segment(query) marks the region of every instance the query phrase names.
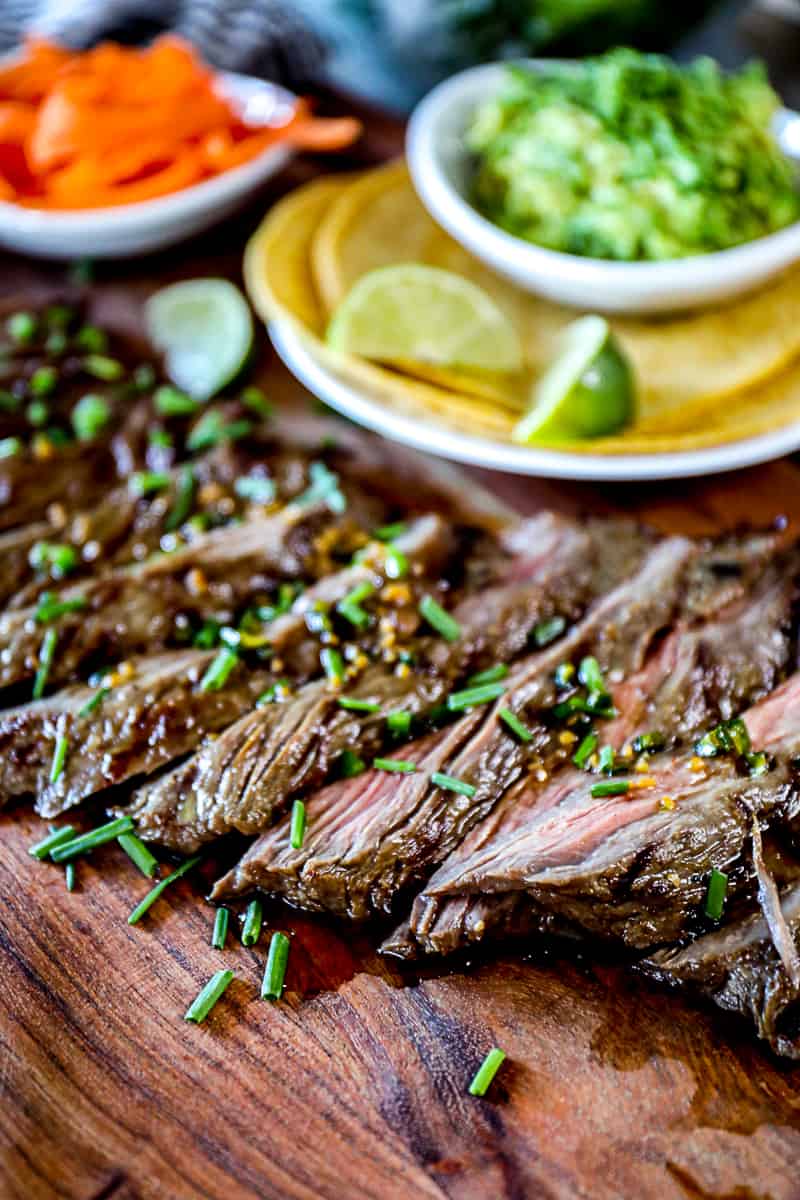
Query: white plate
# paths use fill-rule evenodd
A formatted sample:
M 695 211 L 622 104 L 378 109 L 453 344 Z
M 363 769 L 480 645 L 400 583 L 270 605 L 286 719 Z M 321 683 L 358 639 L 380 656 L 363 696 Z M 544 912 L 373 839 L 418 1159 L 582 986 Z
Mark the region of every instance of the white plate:
M 617 262 L 563 253 L 536 246 L 508 233 L 481 216 L 467 199 L 471 161 L 463 136 L 477 105 L 498 90 L 507 64 L 494 63 L 467 69 L 435 87 L 414 111 L 407 130 L 406 149 L 409 168 L 417 192 L 435 220 L 474 255 L 524 289 L 587 311 L 630 312 L 657 312 L 696 307 L 732 297 L 753 288 L 800 259 L 800 222 L 730 250 L 662 262 Z M 800 163 L 800 114 L 781 109 L 774 121 L 774 133 L 787 156 Z M 544 63 L 534 59 L 524 64 L 536 68 Z
M 293 152 L 288 145 L 278 144 L 238 167 L 164 197 L 110 208 L 62 212 L 37 210 L 7 202 L 0 203 L 0 246 L 33 256 L 60 259 L 125 257 L 168 247 L 213 225 L 242 205 L 252 191 L 284 166 Z M 232 101 L 245 122 L 255 129 L 285 122 L 296 98 L 284 88 L 247 75 L 223 72 L 218 75 L 220 92 Z
M 595 455 L 522 447 L 467 435 L 400 413 L 375 400 L 366 391 L 341 378 L 318 360 L 307 342 L 288 321 L 272 321 L 268 328 L 272 343 L 286 366 L 306 387 L 329 406 L 358 423 L 396 441 L 451 460 L 518 474 L 588 481 L 638 481 L 701 476 L 742 468 L 783 456 L 800 448 L 800 422 L 770 433 L 706 449 L 647 455 Z

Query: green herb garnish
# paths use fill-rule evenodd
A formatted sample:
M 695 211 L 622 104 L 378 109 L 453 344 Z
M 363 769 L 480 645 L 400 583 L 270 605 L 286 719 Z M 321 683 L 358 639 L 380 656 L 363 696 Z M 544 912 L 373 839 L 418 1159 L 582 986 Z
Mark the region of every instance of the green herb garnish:
M 63 772 L 69 748 L 69 738 L 64 734 L 59 734 L 56 741 L 49 777 L 49 781 L 51 785 L 56 783 Z
M 128 925 L 136 924 L 141 919 L 169 885 L 186 875 L 189 871 L 201 861 L 201 855 L 197 855 L 187 860 L 153 887 L 131 913 L 128 918 Z M 128 832 L 127 829 L 120 832 Z
M 37 327 L 36 319 L 32 313 L 25 311 L 19 311 L 9 316 L 6 322 L 6 330 L 11 340 L 19 344 L 29 343 L 35 335 Z
M 289 938 L 283 932 L 274 932 L 271 941 L 261 991 L 261 999 L 279 1000 L 283 990 L 290 946 Z
M 128 481 L 129 490 L 136 496 L 142 497 L 163 491 L 171 484 L 171 478 L 168 473 L 151 471 L 138 471 L 129 476 Z
M 224 686 L 238 661 L 238 656 L 236 651 L 227 646 L 220 649 L 218 653 L 207 669 L 200 682 L 200 691 L 203 692 L 219 690 Z
M 393 736 L 403 736 L 408 734 L 411 725 L 412 715 L 410 712 L 402 711 L 395 711 L 387 715 L 386 720 L 387 728 Z
M 222 905 L 216 911 L 214 924 L 211 941 L 211 944 L 214 949 L 223 950 L 226 942 L 230 916 L 230 910 Z
M 402 521 L 392 523 L 382 526 L 374 530 L 372 536 L 379 541 L 390 542 L 403 535 L 407 530 L 407 524 Z
M 104 330 L 94 325 L 86 324 L 76 332 L 74 341 L 77 348 L 87 353 L 102 355 L 108 345 L 108 338 Z
M 722 915 L 728 884 L 728 874 L 713 867 L 710 874 L 705 905 L 706 916 L 715 921 L 719 921 Z
M 626 794 L 630 789 L 630 782 L 627 780 L 610 780 L 594 784 L 591 788 L 591 796 L 594 798 L 600 798 Z
M 36 571 L 48 571 L 55 579 L 61 579 L 73 571 L 78 565 L 79 557 L 75 548 L 71 545 L 39 541 L 32 546 L 28 556 L 29 565 Z
M 309 468 L 310 486 L 300 495 L 294 498 L 293 504 L 303 507 L 310 507 L 317 504 L 324 503 L 334 514 L 341 514 L 345 512 L 347 507 L 346 497 L 339 485 L 339 476 L 333 472 L 322 462 L 312 462 Z
M 543 648 L 555 641 L 564 631 L 566 627 L 566 619 L 562 616 L 556 615 L 538 623 L 532 630 L 532 640 L 537 648 Z
M 38 655 L 39 664 L 35 676 L 32 695 L 34 700 L 40 699 L 44 692 L 52 664 L 57 638 L 57 632 L 51 628 L 45 633 Z
M 67 600 L 60 600 L 49 592 L 43 592 L 33 617 L 37 623 L 43 624 L 57 619 L 64 615 L 84 610 L 87 606 L 87 600 L 83 597 L 77 597 Z
M 374 759 L 372 765 L 374 769 L 395 773 L 399 773 L 408 774 L 416 772 L 418 768 L 416 763 L 407 760 L 378 757 Z
M 463 711 L 469 708 L 498 699 L 506 690 L 504 683 L 488 683 L 450 694 L 447 699 L 447 707 L 449 711 Z
M 256 898 L 249 903 L 245 913 L 241 937 L 242 944 L 249 947 L 256 944 L 260 935 L 263 916 L 263 907 L 260 899 Z
M 102 703 L 111 690 L 110 686 L 103 686 L 97 690 L 93 696 L 82 706 L 78 713 L 78 718 L 85 718 L 95 711 Z
M 195 452 L 211 448 L 225 442 L 230 442 L 238 440 L 252 432 L 252 423 L 247 420 L 240 420 L 226 423 L 218 410 L 211 410 L 202 416 L 188 435 L 186 444 L 189 451 Z
M 20 438 L 15 436 L 0 438 L 0 459 L 4 459 L 18 456 L 22 452 L 23 444 Z
M 423 618 L 432 628 L 449 642 L 455 642 L 460 638 L 462 630 L 458 622 L 448 613 L 438 603 L 432 596 L 426 594 L 420 602 L 418 611 Z
M 434 772 L 431 776 L 432 783 L 438 787 L 464 796 L 471 797 L 475 795 L 476 791 L 476 787 L 458 778 L 441 772 Z
M 320 652 L 320 662 L 327 678 L 332 682 L 337 684 L 341 684 L 345 676 L 345 668 L 341 653 L 337 650 L 329 647 L 324 647 Z
M 572 758 L 574 765 L 580 768 L 584 768 L 595 751 L 599 741 L 598 736 L 594 733 L 589 733 L 584 737 Z
M 263 505 L 271 504 L 275 500 L 276 490 L 273 480 L 265 476 L 248 475 L 238 477 L 233 484 L 236 495 L 253 503 Z
M 652 731 L 637 736 L 633 739 L 632 746 L 633 751 L 637 754 L 657 752 L 664 749 L 666 745 L 666 737 L 661 731 Z
M 71 892 L 74 890 L 76 881 L 76 865 L 74 861 L 68 861 L 65 866 L 65 884 L 67 892 Z
M 256 386 L 251 385 L 244 388 L 241 393 L 240 398 L 242 404 L 262 418 L 267 418 L 272 415 L 273 409 L 265 394 L 262 389 Z
M 604 745 L 601 750 L 599 755 L 598 766 L 600 771 L 607 774 L 612 774 L 615 767 L 615 752 L 613 747 L 609 745 Z
M 231 970 L 226 969 L 216 972 L 201 990 L 184 1015 L 184 1020 L 196 1023 L 203 1022 L 222 996 L 234 977 Z
M 385 548 L 384 553 L 384 571 L 387 578 L 394 580 L 404 578 L 408 574 L 410 565 L 408 558 L 398 547 L 392 544 L 388 544 Z
M 101 396 L 89 393 L 83 396 L 74 407 L 70 415 L 70 419 L 73 429 L 78 440 L 84 442 L 92 440 L 106 428 L 111 418 L 111 408 L 107 401 Z
M 182 467 L 178 475 L 174 502 L 172 508 L 165 518 L 164 527 L 166 532 L 172 532 L 180 528 L 190 515 L 193 503 L 195 483 L 194 471 L 191 465 L 187 464 Z
M 346 749 L 341 754 L 338 761 L 340 774 L 342 778 L 352 778 L 357 776 L 363 772 L 366 768 L 366 764 L 364 760 L 360 758 L 356 752 Z
M 55 862 L 65 862 L 82 855 L 117 838 L 121 834 L 133 831 L 134 823 L 130 817 L 122 817 L 111 821 L 97 828 L 70 840 L 54 848 L 51 852 L 50 857 Z
M 37 368 L 31 375 L 28 381 L 28 387 L 31 394 L 36 397 L 44 397 L 50 395 L 54 390 L 58 381 L 58 371 L 52 366 L 45 365 Z
M 152 878 L 158 870 L 158 862 L 143 841 L 135 833 L 128 832 L 119 835 L 117 839 L 119 845 L 141 872 L 147 877 Z
M 340 696 L 337 700 L 339 706 L 344 709 L 359 712 L 373 714 L 379 712 L 381 707 L 379 703 L 363 700 L 353 697 Z
M 104 382 L 113 382 L 121 379 L 124 374 L 123 364 L 117 360 L 108 356 L 100 354 L 88 354 L 82 361 L 82 366 L 85 372 Z
M 504 664 L 498 664 L 473 675 L 467 679 L 467 685 L 471 687 L 500 681 L 504 679 L 508 676 L 509 670 L 508 666 Z
M 495 1046 L 487 1054 L 474 1076 L 469 1086 L 469 1094 L 478 1097 L 484 1096 L 506 1056 L 504 1052 Z
M 159 386 L 153 394 L 153 403 L 156 410 L 162 416 L 169 417 L 190 416 L 198 412 L 200 407 L 199 402 L 172 385 L 165 384 Z
M 40 861 L 48 857 L 53 849 L 73 840 L 75 836 L 74 826 L 68 825 L 59 829 L 52 827 L 47 837 L 31 846 L 28 851 L 30 855 Z
M 510 708 L 503 708 L 498 712 L 498 717 L 508 728 L 521 743 L 530 743 L 533 739 L 533 733 Z
M 306 811 L 305 804 L 300 800 L 294 800 L 291 813 L 290 836 L 290 845 L 292 849 L 300 849 L 303 843 L 306 825 Z

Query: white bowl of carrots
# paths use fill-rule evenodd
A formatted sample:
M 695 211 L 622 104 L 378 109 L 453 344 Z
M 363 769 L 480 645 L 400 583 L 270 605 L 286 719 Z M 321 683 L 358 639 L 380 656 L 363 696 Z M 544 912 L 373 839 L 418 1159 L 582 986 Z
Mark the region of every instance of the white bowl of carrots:
M 187 43 L 167 35 L 140 49 L 105 43 L 85 52 L 75 52 L 42 40 L 29 40 L 22 51 L 0 62 L 0 245 L 21 253 L 60 259 L 124 257 L 160 249 L 201 231 L 235 210 L 257 186 L 283 167 L 295 149 L 337 150 L 355 140 L 361 128 L 354 118 L 322 119 L 311 116 L 308 102 L 278 86 L 252 77 L 210 70 Z

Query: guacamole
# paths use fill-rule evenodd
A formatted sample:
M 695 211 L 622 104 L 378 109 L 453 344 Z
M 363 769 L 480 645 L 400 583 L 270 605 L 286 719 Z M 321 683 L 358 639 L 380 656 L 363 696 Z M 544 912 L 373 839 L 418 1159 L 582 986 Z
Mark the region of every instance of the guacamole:
M 800 198 L 791 161 L 782 154 L 769 128 L 779 102 L 758 63 L 726 75 L 707 57 L 683 67 L 663 57 L 621 48 L 598 58 L 536 70 L 510 66 L 501 92 L 479 106 L 467 135 L 468 146 L 477 158 L 472 197 L 477 208 L 497 225 L 526 240 L 568 253 L 618 260 L 662 260 L 725 249 L 777 230 L 800 217 Z

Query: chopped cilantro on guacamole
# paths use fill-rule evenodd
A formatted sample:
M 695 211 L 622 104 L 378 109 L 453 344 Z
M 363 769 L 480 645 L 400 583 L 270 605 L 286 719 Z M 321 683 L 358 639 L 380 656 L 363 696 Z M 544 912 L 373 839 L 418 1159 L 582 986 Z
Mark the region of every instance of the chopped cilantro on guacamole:
M 779 101 L 758 63 L 733 74 L 723 74 L 715 62 L 705 57 L 683 67 L 664 57 L 619 48 L 599 58 L 536 70 L 510 66 L 502 89 L 477 109 L 467 140 L 477 160 L 472 199 L 483 214 L 509 232 L 540 245 L 575 254 L 618 260 L 662 260 L 724 249 L 777 230 L 800 217 L 800 198 L 793 165 L 782 153 L 769 129 Z

